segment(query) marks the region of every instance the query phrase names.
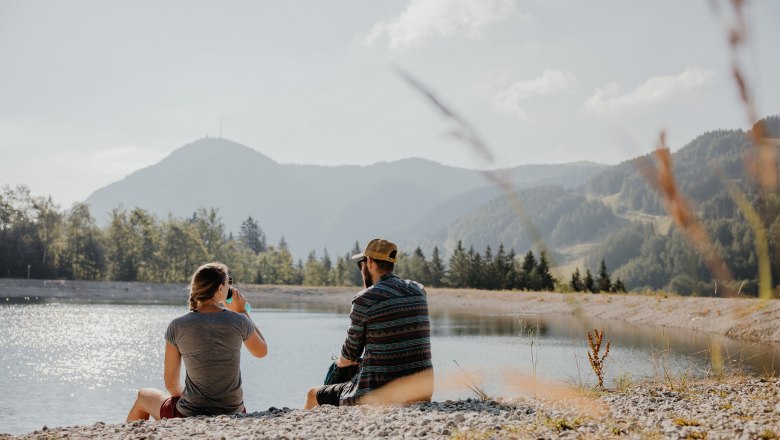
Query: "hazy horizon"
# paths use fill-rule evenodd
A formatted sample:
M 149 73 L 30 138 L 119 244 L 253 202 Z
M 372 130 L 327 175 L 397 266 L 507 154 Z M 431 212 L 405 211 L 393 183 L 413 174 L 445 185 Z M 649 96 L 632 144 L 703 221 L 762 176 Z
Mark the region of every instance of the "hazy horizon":
M 170 152 L 205 135 L 235 140 L 283 164 L 362 166 L 417 157 L 456 167 L 474 169 L 588 161 L 612 165 L 651 151 L 660 130 L 667 129 L 670 148 L 677 150 L 703 132 L 718 129 L 744 129 L 750 127 L 733 81 L 724 19 L 731 5 L 720 1 L 720 14 L 707 1 L 585 4 L 556 1 L 537 3 L 515 0 L 408 0 L 401 2 L 368 3 L 350 0 L 280 4 L 198 1 L 104 3 L 84 0 L 65 3 L 0 0 L 0 127 L 0 186 L 23 184 L 65 206 L 166 157 Z M 780 113 L 780 60 L 774 55 L 780 31 L 774 22 L 780 14 L 780 2 L 757 1 L 746 4 L 746 17 L 750 31 L 744 66 L 761 117 Z M 472 124 L 494 153 L 495 161 L 486 162 L 449 135 L 454 127 L 394 71 L 399 68 L 415 77 Z

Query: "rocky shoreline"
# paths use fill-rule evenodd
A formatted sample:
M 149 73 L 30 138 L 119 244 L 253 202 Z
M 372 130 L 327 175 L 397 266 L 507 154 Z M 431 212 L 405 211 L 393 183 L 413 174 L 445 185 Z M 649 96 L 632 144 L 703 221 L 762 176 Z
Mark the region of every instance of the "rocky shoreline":
M 619 438 L 634 439 L 774 439 L 780 437 L 780 379 L 743 377 L 714 378 L 688 383 L 679 378 L 666 382 L 649 382 L 601 392 L 578 390 L 578 396 L 563 399 L 525 398 L 510 400 L 481 400 L 473 399 L 384 407 L 319 407 L 309 411 L 285 408 L 275 408 L 243 415 L 180 419 L 58 428 L 47 428 L 20 436 L 0 435 L 0 439 L 117 438 L 147 440 L 173 438 L 212 439 L 255 438 L 260 439 L 352 439 L 375 438 L 401 439 L 414 438 L 487 439 L 500 438 L 587 439 Z

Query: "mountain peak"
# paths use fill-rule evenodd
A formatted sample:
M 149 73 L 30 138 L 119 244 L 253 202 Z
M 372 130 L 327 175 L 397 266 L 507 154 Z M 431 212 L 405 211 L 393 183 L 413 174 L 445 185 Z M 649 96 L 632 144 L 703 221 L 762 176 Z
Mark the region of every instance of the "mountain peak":
M 236 142 L 225 138 L 216 138 L 207 136 L 183 146 L 173 151 L 165 160 L 171 159 L 178 160 L 181 156 L 194 157 L 208 160 L 209 162 L 218 160 L 219 156 L 223 155 L 233 161 L 243 158 L 247 159 L 251 157 L 253 161 L 261 161 L 276 164 L 276 161 L 256 150 Z

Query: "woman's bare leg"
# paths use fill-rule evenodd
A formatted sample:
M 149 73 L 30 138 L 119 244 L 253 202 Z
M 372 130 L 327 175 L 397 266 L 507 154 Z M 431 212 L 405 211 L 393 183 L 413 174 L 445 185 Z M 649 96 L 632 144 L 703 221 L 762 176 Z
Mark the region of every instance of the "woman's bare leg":
M 160 390 L 151 388 L 143 388 L 138 391 L 137 398 L 127 417 L 127 422 L 138 420 L 148 420 L 150 416 L 156 420 L 160 420 L 160 408 L 164 401 L 170 397 L 170 395 Z

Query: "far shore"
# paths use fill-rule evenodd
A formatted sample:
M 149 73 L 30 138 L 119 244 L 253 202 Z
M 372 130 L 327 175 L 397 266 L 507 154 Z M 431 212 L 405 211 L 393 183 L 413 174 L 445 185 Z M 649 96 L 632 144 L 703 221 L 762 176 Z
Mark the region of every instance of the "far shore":
M 431 312 L 569 315 L 603 321 L 621 321 L 639 326 L 650 326 L 707 332 L 745 341 L 775 344 L 780 344 L 780 300 L 767 301 L 750 298 L 683 297 L 660 295 L 606 294 L 565 294 L 552 292 L 488 291 L 472 289 L 427 288 Z M 0 300 L 40 299 L 55 299 L 100 302 L 186 304 L 187 285 L 182 283 L 162 284 L 151 283 L 0 279 Z M 336 310 L 348 309 L 351 299 L 358 289 L 354 287 L 323 287 L 272 285 L 241 285 L 240 289 L 256 309 L 264 304 L 316 305 L 332 307 Z

